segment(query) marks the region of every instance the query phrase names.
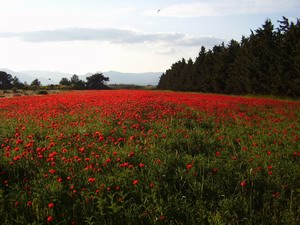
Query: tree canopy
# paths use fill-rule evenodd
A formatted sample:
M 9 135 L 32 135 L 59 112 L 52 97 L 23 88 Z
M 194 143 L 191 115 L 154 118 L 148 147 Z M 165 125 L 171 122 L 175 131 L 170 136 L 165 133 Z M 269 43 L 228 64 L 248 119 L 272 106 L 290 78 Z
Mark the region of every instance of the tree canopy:
M 13 87 L 12 81 L 13 83 L 13 77 L 11 75 L 6 73 L 7 72 L 0 71 L 0 89 L 9 89 Z
M 59 83 L 61 85 L 63 85 L 68 86 L 72 84 L 70 80 L 69 79 L 64 77 L 64 79 L 63 77 Z
M 75 74 L 69 79 L 65 77 L 62 78 L 58 84 L 66 86 L 70 89 L 80 90 L 89 89 L 101 90 L 102 89 L 111 89 L 106 85 L 109 80 L 109 78 L 104 76 L 102 73 L 97 73 L 90 76 L 86 77 L 86 81 L 80 79 L 78 75 Z M 0 89 L 5 90 L 3 89 L 7 89 L 18 88 L 16 89 L 28 88 L 29 86 L 26 82 L 24 83 L 21 82 L 18 77 L 10 75 L 3 71 L 0 71 Z M 42 85 L 39 79 L 34 79 L 30 84 L 30 88 L 32 89 L 36 89 L 40 87 Z
M 65 85 L 70 87 L 72 89 L 109 89 L 109 88 L 106 84 L 109 80 L 109 78 L 104 76 L 102 73 L 96 73 L 86 78 L 87 81 L 86 82 L 80 79 L 78 75 L 74 74 L 70 79 L 70 80 L 67 78 L 62 78 L 60 82 L 61 85 Z
M 36 87 L 41 86 L 41 83 L 39 79 L 34 79 L 31 83 L 30 85 L 33 86 L 38 86 Z
M 70 80 L 72 88 L 73 89 L 77 89 L 75 90 L 85 89 L 85 82 L 81 80 L 80 80 L 78 75 L 74 74 L 71 78 Z
M 102 73 L 97 73 L 95 74 L 90 76 L 86 78 L 87 82 L 86 83 L 86 87 L 89 89 L 107 89 L 106 82 L 110 81 L 109 80 L 109 78 L 104 76 Z
M 252 31 L 249 37 L 242 37 L 240 42 L 232 40 L 226 45 L 223 43 L 214 46 L 211 50 L 206 50 L 203 45 L 195 61 L 183 59 L 173 64 L 160 78 L 158 86 L 159 89 L 167 89 L 181 91 L 194 91 L 233 94 L 267 94 L 296 97 L 300 97 L 300 24 L 299 19 L 295 22 L 291 22 L 285 17 L 280 21 L 278 21 L 279 26 L 275 29 L 273 24 L 270 19 L 266 20 L 262 27 Z
M 12 80 L 12 83 L 13 87 L 18 88 L 16 89 L 21 89 L 25 87 L 25 84 L 20 81 L 18 77 L 14 76 Z

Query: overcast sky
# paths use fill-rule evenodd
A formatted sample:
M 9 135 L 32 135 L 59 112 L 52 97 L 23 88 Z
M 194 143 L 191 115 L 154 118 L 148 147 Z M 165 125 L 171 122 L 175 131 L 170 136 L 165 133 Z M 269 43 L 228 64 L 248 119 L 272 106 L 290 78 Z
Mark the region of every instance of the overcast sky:
M 250 29 L 255 30 L 262 25 L 267 18 L 271 19 L 274 24 L 284 16 L 292 20 L 299 17 L 300 7 L 300 0 L 163 0 L 105 0 L 0 0 L 0 68 L 7 68 L 15 71 L 30 70 L 42 70 L 57 71 L 75 74 L 85 74 L 89 72 L 115 70 L 123 72 L 153 72 L 164 71 L 181 58 L 196 58 L 202 45 L 209 49 L 214 45 L 234 39 L 240 41 L 242 35 L 249 36 Z

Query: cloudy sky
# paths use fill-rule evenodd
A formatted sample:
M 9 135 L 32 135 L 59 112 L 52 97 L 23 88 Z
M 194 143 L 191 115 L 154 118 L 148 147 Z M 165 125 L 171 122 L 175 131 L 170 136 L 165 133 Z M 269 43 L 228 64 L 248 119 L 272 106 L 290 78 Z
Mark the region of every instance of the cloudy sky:
M 273 23 L 285 16 L 292 20 L 299 17 L 300 7 L 300 0 L 180 0 L 105 0 L 0 0 L 0 68 L 7 68 L 15 71 L 30 70 L 45 70 L 81 74 L 89 72 L 115 70 L 123 72 L 153 72 L 164 71 L 181 58 L 190 58 L 195 59 L 202 45 L 209 48 L 224 41 L 226 44 L 231 38 L 240 41 L 242 35 L 249 36 L 250 29 L 254 30 L 261 26 L 268 17 Z

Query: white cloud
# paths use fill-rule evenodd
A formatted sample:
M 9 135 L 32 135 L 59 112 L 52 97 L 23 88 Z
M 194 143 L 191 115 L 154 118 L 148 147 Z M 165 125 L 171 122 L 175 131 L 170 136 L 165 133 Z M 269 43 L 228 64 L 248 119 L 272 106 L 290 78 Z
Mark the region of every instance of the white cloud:
M 167 48 L 163 48 L 159 50 L 155 51 L 155 54 L 166 55 L 171 55 L 177 52 L 175 48 L 171 47 Z
M 54 42 L 42 42 L 38 43 L 26 42 L 13 38 L 0 38 L 0 68 L 8 68 L 16 71 L 35 70 L 58 71 L 73 74 L 84 74 L 88 72 L 116 70 L 116 71 L 131 72 L 165 71 L 173 63 L 183 57 L 187 58 L 196 56 L 200 47 L 191 47 L 187 48 L 181 47 L 177 47 L 173 54 L 166 54 L 166 51 L 173 51 L 172 48 L 150 44 L 136 45 L 116 45 L 105 42 L 93 41 Z
M 108 42 L 114 44 L 137 44 L 148 43 L 157 44 L 163 46 L 171 46 L 175 45 L 180 46 L 199 46 L 203 45 L 208 46 L 212 46 L 216 44 L 220 44 L 224 40 L 219 38 L 207 36 L 194 35 L 190 35 L 179 33 L 145 33 L 128 30 L 119 29 L 111 28 L 100 28 L 96 29 L 86 28 L 63 28 L 65 29 L 48 30 L 44 30 L 29 32 L 0 32 L 0 37 L 7 38 L 18 38 L 26 42 L 58 42 L 81 41 L 97 41 Z
M 146 10 L 143 14 L 149 16 L 176 17 L 190 17 L 213 16 L 219 16 L 228 15 L 245 14 L 268 13 L 287 11 L 300 6 L 299 0 L 287 0 L 283 1 L 277 0 L 204 0 L 194 3 L 187 3 L 172 5 L 162 9 L 158 14 L 156 10 Z
M 67 0 L 63 1 L 59 0 L 54 0 L 52 4 L 47 4 L 53 0 L 45 0 L 47 2 L 43 3 L 42 0 L 0 0 L 0 31 L 12 31 L 16 32 L 29 31 L 48 29 L 61 29 L 67 27 L 83 27 L 87 28 L 108 27 L 115 27 L 128 29 L 134 27 L 135 22 L 131 22 L 132 15 L 136 15 L 137 10 L 134 6 L 123 4 L 118 7 L 112 7 L 106 3 L 101 5 L 101 3 L 96 0 L 89 0 L 89 5 L 87 0 L 75 1 Z

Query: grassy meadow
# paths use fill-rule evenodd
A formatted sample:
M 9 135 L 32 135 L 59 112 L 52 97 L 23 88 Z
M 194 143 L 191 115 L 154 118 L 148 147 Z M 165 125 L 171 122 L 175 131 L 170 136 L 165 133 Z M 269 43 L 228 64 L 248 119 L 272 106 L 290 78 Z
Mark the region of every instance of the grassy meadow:
M 89 91 L 63 92 L 54 95 L 24 96 L 0 99 L 0 225 L 22 224 L 179 224 L 300 224 L 300 102 L 208 94 L 164 92 L 140 90 L 113 90 L 111 91 Z

